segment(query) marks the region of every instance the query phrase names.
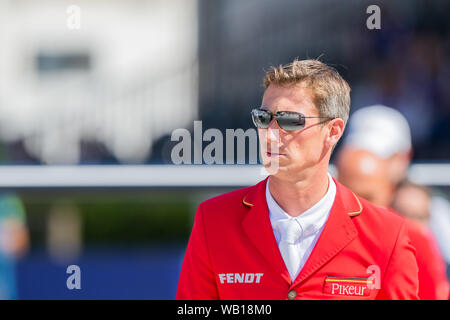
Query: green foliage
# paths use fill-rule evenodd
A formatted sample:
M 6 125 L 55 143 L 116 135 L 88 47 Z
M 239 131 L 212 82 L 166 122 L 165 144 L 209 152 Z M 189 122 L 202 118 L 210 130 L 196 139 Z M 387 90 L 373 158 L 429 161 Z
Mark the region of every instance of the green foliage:
M 191 216 L 197 204 L 192 202 L 192 195 L 187 192 L 160 191 L 150 192 L 139 191 L 135 192 L 121 192 L 116 190 L 108 192 L 81 192 L 77 193 L 62 191 L 41 194 L 27 193 L 21 195 L 25 207 L 32 243 L 41 244 L 45 243 L 47 229 L 46 224 L 50 212 L 57 210 L 58 206 L 70 207 L 72 212 L 78 212 L 81 218 L 83 242 L 87 245 L 144 245 L 173 242 L 185 242 L 190 234 L 192 220 Z

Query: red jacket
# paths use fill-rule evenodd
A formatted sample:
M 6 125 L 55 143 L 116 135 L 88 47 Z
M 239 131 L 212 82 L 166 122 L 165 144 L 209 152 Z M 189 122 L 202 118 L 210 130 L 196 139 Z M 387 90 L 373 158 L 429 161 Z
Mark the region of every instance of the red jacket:
M 409 236 L 412 244 L 416 250 L 416 258 L 419 270 L 418 274 L 419 284 L 419 288 L 418 295 L 421 300 L 447 300 L 449 297 L 449 284 L 446 275 L 446 267 L 437 245 L 436 241 L 430 230 L 425 226 L 417 222 L 410 219 L 406 219 Z
M 404 218 L 378 207 L 359 197 L 335 180 L 337 188 L 336 198 L 325 226 L 309 258 L 294 282 L 292 283 L 277 245 L 271 225 L 265 195 L 266 179 L 253 186 L 241 189 L 212 198 L 200 204 L 196 213 L 194 224 L 183 262 L 176 295 L 177 299 L 323 299 L 418 299 L 418 269 L 415 257 L 415 250 L 410 243 Z

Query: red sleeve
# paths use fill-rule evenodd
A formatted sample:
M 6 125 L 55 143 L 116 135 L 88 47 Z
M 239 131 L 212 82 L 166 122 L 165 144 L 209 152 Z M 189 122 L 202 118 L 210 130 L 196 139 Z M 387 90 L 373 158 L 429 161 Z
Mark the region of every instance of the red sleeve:
M 409 233 L 413 245 L 417 251 L 416 256 L 419 269 L 419 296 L 421 300 L 448 300 L 448 282 L 446 277 L 444 260 L 441 257 L 433 238 L 429 230 L 422 226 L 421 230 L 412 226 Z
M 404 221 L 401 227 L 393 250 L 385 271 L 380 292 L 377 297 L 377 299 L 386 300 L 403 300 L 418 299 L 418 268 L 415 256 L 415 249 L 412 245 L 407 232 L 406 221 Z
M 208 245 L 205 230 L 201 206 L 199 206 L 195 215 L 194 223 L 184 258 L 177 290 L 176 299 L 181 300 L 219 299 L 218 295 L 215 278 L 209 255 Z

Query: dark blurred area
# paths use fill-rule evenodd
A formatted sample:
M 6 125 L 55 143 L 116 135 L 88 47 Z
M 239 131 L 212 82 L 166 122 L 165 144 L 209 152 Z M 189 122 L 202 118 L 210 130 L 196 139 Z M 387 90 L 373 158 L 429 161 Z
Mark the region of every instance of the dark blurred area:
M 349 83 L 352 89 L 352 112 L 361 107 L 374 104 L 383 104 L 397 109 L 404 114 L 412 127 L 414 160 L 448 160 L 450 153 L 450 95 L 447 87 L 450 80 L 449 30 L 450 24 L 447 14 L 450 9 L 450 3 L 446 1 L 349 1 L 342 2 L 324 1 L 294 1 L 286 0 L 281 2 L 261 1 L 246 1 L 244 6 L 241 1 L 202 1 L 200 19 L 200 108 L 205 127 L 224 128 L 238 127 L 243 128 L 252 127 L 248 115 L 252 107 L 260 104 L 263 92 L 262 81 L 265 69 L 272 65 L 286 64 L 294 59 L 317 58 L 335 67 Z M 367 18 L 366 9 L 370 4 L 377 4 L 381 10 L 381 30 L 370 30 L 365 27 Z

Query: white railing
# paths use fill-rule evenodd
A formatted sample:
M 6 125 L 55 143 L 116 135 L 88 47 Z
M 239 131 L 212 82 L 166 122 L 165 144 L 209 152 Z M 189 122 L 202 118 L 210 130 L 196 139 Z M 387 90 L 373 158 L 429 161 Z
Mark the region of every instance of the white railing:
M 266 174 L 260 165 L 131 165 L 91 165 L 69 166 L 35 166 L 5 165 L 0 167 L 0 188 L 12 189 L 25 188 L 75 188 L 146 187 L 150 188 L 161 187 L 235 187 L 252 185 L 265 178 Z M 409 178 L 414 182 L 429 186 L 450 186 L 450 163 L 445 164 L 413 164 L 409 172 Z M 330 172 L 333 176 L 335 172 L 334 166 L 330 166 Z

